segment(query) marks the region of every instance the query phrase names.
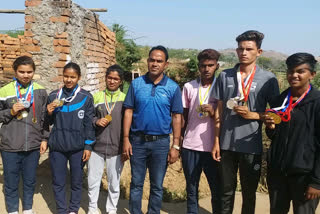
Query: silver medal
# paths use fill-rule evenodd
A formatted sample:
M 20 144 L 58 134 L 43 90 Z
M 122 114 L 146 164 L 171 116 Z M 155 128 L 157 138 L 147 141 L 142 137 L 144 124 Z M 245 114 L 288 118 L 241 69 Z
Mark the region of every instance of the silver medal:
M 30 102 L 26 100 L 23 100 L 22 103 L 25 108 L 29 108 L 30 106 Z
M 238 102 L 237 101 L 233 99 L 229 99 L 226 104 L 227 108 L 231 110 L 233 110 L 234 107 L 238 106 Z

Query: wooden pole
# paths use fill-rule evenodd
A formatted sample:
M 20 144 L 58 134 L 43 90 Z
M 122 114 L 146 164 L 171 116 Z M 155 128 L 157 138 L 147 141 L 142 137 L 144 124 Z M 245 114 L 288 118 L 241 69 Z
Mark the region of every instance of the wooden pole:
M 25 10 L 13 9 L 0 9 L 0 13 L 16 14 L 24 14 L 25 12 Z M 107 12 L 107 9 L 105 8 L 89 8 L 91 9 L 86 9 L 91 11 L 94 12 Z

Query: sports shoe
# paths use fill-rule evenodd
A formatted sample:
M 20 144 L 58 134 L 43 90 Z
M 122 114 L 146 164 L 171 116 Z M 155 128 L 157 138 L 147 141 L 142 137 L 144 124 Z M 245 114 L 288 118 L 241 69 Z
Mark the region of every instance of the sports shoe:
M 86 214 L 100 214 L 99 210 L 97 209 L 89 209 L 88 213 Z
M 16 212 L 11 212 L 7 214 L 18 214 L 18 211 L 14 211 Z
M 23 210 L 23 214 L 37 214 L 31 209 L 29 210 Z
M 116 210 L 112 210 L 107 213 L 109 214 L 117 214 Z

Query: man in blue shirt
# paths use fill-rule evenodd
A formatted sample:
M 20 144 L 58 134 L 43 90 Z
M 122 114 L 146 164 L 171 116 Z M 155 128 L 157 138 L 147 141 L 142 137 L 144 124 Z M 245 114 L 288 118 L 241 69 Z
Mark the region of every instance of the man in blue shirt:
M 181 115 L 183 111 L 181 93 L 179 86 L 172 80 L 167 77 L 163 72 L 168 67 L 168 51 L 162 46 L 156 46 L 151 49 L 149 53 L 148 64 L 148 73 L 145 75 L 134 80 L 130 86 L 124 104 L 125 110 L 123 130 L 124 131 L 123 142 L 123 155 L 130 160 L 132 180 L 131 178 L 129 206 L 130 213 L 135 214 L 142 214 L 141 209 L 141 202 L 143 190 L 143 186 L 147 168 L 149 169 L 150 185 L 150 195 L 149 200 L 148 213 L 153 213 L 160 214 L 163 190 L 163 182 L 167 167 L 167 163 L 173 163 L 178 160 L 180 147 L 179 144 L 181 132 Z M 169 135 L 173 130 L 173 144 L 170 150 L 170 139 Z

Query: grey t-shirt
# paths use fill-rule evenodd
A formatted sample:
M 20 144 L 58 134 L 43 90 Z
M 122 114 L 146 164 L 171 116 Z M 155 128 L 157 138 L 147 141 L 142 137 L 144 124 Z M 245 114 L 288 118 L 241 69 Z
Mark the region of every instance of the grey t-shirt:
M 237 96 L 238 87 L 237 76 L 237 70 L 240 64 L 238 64 L 233 68 L 222 71 L 219 76 L 213 89 L 213 94 L 214 98 L 223 101 L 223 109 L 222 120 L 220 128 L 220 148 L 223 150 L 254 154 L 262 154 L 262 135 L 261 130 L 262 122 L 257 120 L 247 120 L 226 107 L 226 103 L 229 99 Z M 248 107 L 251 112 L 264 112 L 267 104 L 271 99 L 271 97 L 279 95 L 279 88 L 277 79 L 273 73 L 263 70 L 257 66 L 255 74 L 250 90 L 248 101 Z

